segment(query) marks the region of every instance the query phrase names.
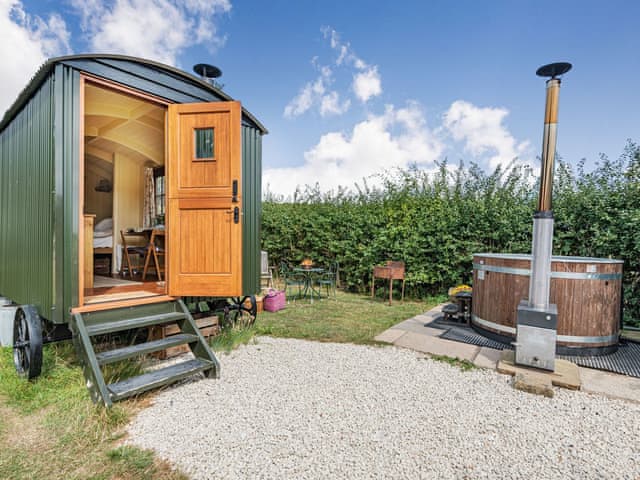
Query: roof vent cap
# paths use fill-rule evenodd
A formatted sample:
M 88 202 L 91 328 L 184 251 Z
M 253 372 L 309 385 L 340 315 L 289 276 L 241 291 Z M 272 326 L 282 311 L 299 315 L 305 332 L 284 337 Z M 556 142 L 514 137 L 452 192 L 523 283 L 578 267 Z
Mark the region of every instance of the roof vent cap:
M 219 68 L 215 66 L 210 64 L 201 63 L 197 64 L 193 67 L 194 72 L 198 74 L 202 80 L 208 83 L 214 87 L 221 90 L 225 86 L 214 79 L 221 77 L 222 72 Z

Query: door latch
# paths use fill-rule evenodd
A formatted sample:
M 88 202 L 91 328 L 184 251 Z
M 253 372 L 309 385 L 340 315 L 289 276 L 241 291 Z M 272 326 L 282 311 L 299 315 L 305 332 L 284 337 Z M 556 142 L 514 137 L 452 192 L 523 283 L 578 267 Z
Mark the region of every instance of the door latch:
M 238 197 L 237 199 L 238 193 L 238 180 L 233 180 L 232 185 L 232 201 L 233 203 L 237 203 L 238 201 Z
M 234 223 L 239 223 L 240 214 L 240 210 L 239 207 L 234 207 L 233 213 Z

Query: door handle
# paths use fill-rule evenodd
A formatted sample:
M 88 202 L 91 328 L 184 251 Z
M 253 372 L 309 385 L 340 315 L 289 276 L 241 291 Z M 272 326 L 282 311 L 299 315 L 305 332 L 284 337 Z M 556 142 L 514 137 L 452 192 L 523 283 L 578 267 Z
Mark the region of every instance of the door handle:
M 238 203 L 238 180 L 233 180 L 232 185 L 232 202 L 234 203 Z
M 240 214 L 240 210 L 239 207 L 234 207 L 233 214 L 234 223 L 239 223 Z

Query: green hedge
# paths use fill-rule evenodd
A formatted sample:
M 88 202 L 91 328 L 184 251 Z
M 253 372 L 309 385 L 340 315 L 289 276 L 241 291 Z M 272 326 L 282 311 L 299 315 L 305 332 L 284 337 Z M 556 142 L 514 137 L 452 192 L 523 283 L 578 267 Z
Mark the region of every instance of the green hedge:
M 269 194 L 263 204 L 262 247 L 269 252 L 272 265 L 284 259 L 295 263 L 308 256 L 321 264 L 339 261 L 342 285 L 351 290 L 364 291 L 368 287 L 372 266 L 388 259 L 404 260 L 407 266 L 407 286 L 409 294 L 417 297 L 443 292 L 447 287 L 471 280 L 472 254 L 482 252 L 521 253 L 530 252 L 532 220 L 538 188 L 530 169 L 517 166 L 487 174 L 476 165 L 452 167 L 444 163 L 434 176 L 415 168 L 384 176 L 381 188 L 358 187 L 356 194 L 336 193 L 322 194 L 317 187 L 295 192 L 294 202 L 283 202 Z M 629 142 L 623 157 L 613 162 L 603 156 L 593 172 L 585 172 L 583 162 L 574 170 L 560 159 L 558 163 L 554 187 L 554 205 L 555 225 L 554 254 L 619 258 L 625 261 L 624 294 L 626 323 L 640 325 L 640 285 L 638 281 L 640 269 L 640 147 Z

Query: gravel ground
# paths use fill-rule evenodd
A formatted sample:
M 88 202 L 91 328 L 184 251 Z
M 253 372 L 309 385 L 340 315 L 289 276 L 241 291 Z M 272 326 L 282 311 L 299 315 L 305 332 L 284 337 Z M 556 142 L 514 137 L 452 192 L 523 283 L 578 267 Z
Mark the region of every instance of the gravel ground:
M 265 479 L 400 478 L 405 479 L 490 478 L 539 479 L 640 478 L 640 405 L 557 388 L 552 400 L 512 389 L 511 378 L 489 370 L 466 371 L 402 349 L 321 343 L 260 337 L 258 343 L 221 356 L 222 379 L 187 383 L 160 393 L 152 406 L 141 412 L 129 428 L 129 443 L 154 450 L 195 479 Z

